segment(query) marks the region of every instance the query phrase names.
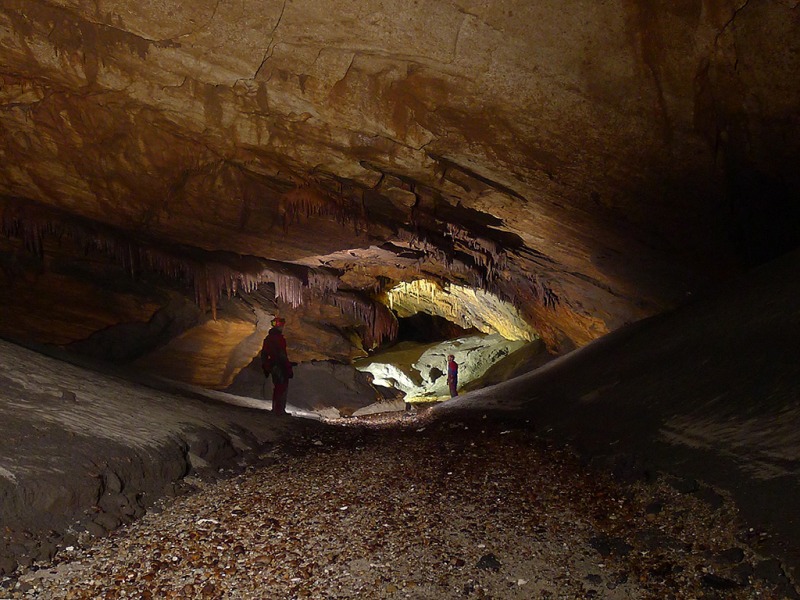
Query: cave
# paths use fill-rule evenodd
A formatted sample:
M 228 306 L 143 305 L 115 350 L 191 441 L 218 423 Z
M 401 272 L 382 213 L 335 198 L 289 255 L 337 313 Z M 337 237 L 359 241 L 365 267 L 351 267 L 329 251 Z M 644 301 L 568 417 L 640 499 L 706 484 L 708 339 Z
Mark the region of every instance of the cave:
M 409 341 L 423 343 L 439 342 L 477 333 L 477 329 L 473 327 L 466 329 L 440 316 L 422 312 L 398 319 L 398 327 L 397 342 Z
M 693 494 L 729 496 L 754 533 L 747 542 L 777 558 L 773 584 L 790 598 L 800 563 L 800 521 L 792 499 L 800 492 L 800 364 L 796 345 L 800 215 L 800 7 L 794 0 L 683 0 L 679 2 L 403 2 L 215 1 L 181 2 L 11 0 L 0 3 L 0 412 L 0 577 L 18 584 L 20 572 L 66 548 L 66 532 L 107 534 L 142 517 L 145 501 L 186 486 L 198 472 L 211 476 L 239 459 L 266 466 L 269 443 L 292 449 L 295 434 L 317 442 L 393 418 L 447 456 L 463 433 L 465 454 L 477 447 L 484 417 L 500 436 L 532 435 L 574 447 L 584 464 L 615 475 L 680 472 Z M 295 364 L 288 399 L 290 420 L 270 415 L 270 388 L 260 361 L 261 347 L 275 317 L 284 319 L 288 359 Z M 452 351 L 465 373 L 459 397 L 449 399 L 442 360 Z M 471 377 L 472 338 L 493 341 Z M 753 573 L 734 583 L 738 594 L 755 593 Z M 473 580 L 460 586 L 459 595 L 489 593 Z M 699 583 L 715 590 L 733 580 L 729 574 Z M 410 358 L 408 347 L 442 346 Z M 484 555 L 480 570 L 494 573 L 495 563 Z M 341 448 L 363 448 L 348 437 Z

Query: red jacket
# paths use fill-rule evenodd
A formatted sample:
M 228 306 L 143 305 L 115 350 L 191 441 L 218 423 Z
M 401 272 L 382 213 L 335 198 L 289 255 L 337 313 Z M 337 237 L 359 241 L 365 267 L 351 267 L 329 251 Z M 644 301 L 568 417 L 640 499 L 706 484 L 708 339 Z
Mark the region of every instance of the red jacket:
M 265 338 L 262 345 L 261 355 L 262 369 L 267 377 L 272 376 L 274 383 L 282 383 L 293 377 L 292 363 L 289 361 L 287 353 L 287 346 L 285 338 L 279 329 L 273 327 Z
M 448 381 L 456 380 L 458 376 L 458 364 L 453 360 L 449 360 L 447 370 Z

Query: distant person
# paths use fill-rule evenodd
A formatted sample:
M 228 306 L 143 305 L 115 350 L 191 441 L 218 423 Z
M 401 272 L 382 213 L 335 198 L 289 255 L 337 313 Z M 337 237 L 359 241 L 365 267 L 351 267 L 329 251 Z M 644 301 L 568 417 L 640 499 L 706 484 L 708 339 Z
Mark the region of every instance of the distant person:
M 273 384 L 272 407 L 272 412 L 281 415 L 286 414 L 286 406 L 288 393 L 289 379 L 293 378 L 293 364 L 288 360 L 286 339 L 283 334 L 283 328 L 286 320 L 280 317 L 274 317 L 271 322 L 272 326 L 263 342 L 261 353 L 262 368 L 266 377 L 272 377 Z
M 450 354 L 447 358 L 448 361 L 447 366 L 447 381 L 449 388 L 451 398 L 452 397 L 458 396 L 457 388 L 458 386 L 458 365 L 454 359 L 454 355 Z

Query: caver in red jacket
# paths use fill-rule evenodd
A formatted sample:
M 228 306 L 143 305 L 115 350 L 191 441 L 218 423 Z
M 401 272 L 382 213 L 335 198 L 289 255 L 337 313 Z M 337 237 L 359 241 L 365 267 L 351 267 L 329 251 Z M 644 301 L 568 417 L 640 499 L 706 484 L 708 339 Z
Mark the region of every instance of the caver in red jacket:
M 293 376 L 292 363 L 288 360 L 286 340 L 282 332 L 285 320 L 277 316 L 272 322 L 273 326 L 264 340 L 261 352 L 262 368 L 266 377 L 272 377 L 273 383 L 272 412 L 285 415 L 289 381 Z

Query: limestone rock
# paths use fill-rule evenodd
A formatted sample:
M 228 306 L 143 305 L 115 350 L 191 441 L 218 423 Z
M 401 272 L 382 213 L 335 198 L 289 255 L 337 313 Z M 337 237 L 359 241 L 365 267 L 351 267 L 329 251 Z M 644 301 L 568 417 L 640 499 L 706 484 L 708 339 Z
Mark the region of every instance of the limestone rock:
M 514 303 L 522 320 L 556 352 L 580 346 L 621 326 L 677 305 L 702 285 L 782 253 L 800 242 L 797 157 L 800 152 L 800 22 L 794 2 L 685 1 L 680 3 L 604 2 L 565 6 L 559 1 L 494 3 L 424 0 L 399 7 L 385 0 L 315 2 L 244 0 L 225 7 L 209 0 L 85 3 L 32 0 L 0 6 L 0 131 L 0 248 L 0 335 L 31 342 L 66 345 L 126 324 L 147 322 L 165 305 L 164 286 L 199 302 L 214 320 L 216 296 L 257 292 L 259 310 L 297 310 L 299 294 L 316 315 L 306 332 L 326 332 L 321 352 L 305 349 L 309 359 L 350 359 L 368 350 L 376 336 L 373 305 L 390 286 L 418 279 L 487 291 Z M 167 370 L 203 373 L 188 379 L 224 387 L 248 360 L 239 343 L 255 331 L 228 321 L 187 333 L 170 364 L 167 350 L 158 355 Z M 222 339 L 212 328 L 231 329 L 224 351 L 238 350 L 229 365 L 221 353 L 186 353 L 186 347 Z M 110 289 L 109 274 L 121 269 L 161 294 Z M 344 291 L 366 297 L 348 314 L 323 314 L 349 302 L 315 268 L 332 270 Z M 122 355 L 128 361 L 154 350 L 153 344 Z
M 447 356 L 452 353 L 459 366 L 459 389 L 467 383 L 484 375 L 489 368 L 526 344 L 522 341 L 510 341 L 497 334 L 466 337 L 435 344 L 421 345 L 413 343 L 400 343 L 391 350 L 378 356 L 356 361 L 356 367 L 362 371 L 371 373 L 375 384 L 394 388 L 403 392 L 407 401 L 432 400 L 449 398 L 446 371 Z

